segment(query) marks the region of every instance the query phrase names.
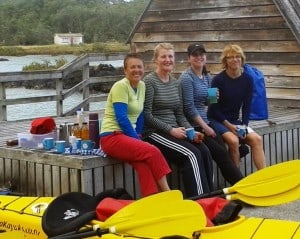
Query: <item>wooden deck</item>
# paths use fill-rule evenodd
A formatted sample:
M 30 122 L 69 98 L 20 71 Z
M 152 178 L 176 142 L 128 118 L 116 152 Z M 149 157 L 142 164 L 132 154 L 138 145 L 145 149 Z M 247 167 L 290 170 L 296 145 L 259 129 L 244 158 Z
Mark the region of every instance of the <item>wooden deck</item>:
M 136 175 L 131 167 L 111 158 L 96 156 L 62 155 L 48 153 L 43 150 L 35 150 L 23 149 L 17 146 L 12 147 L 6 146 L 6 140 L 17 139 L 17 133 L 29 131 L 31 120 L 22 120 L 24 121 L 4 122 L 0 122 L 0 187 L 10 180 L 15 180 L 18 191 L 23 192 L 28 195 L 49 196 L 56 196 L 69 191 L 79 191 L 94 195 L 104 190 L 119 187 L 124 187 L 133 195 L 137 198 L 140 197 L 139 188 Z M 267 160 L 267 164 L 270 165 L 291 159 L 296 159 L 300 158 L 300 109 L 292 109 L 272 108 L 270 111 L 270 116 L 268 121 L 253 121 L 250 124 L 257 132 L 263 136 L 265 152 Z M 241 170 L 244 175 L 250 174 L 254 169 L 249 154 L 243 161 L 241 165 Z M 175 169 L 169 179 L 172 188 L 178 188 L 182 189 L 179 173 Z M 226 184 L 218 169 L 215 169 L 216 181 L 216 187 L 223 188 Z M 57 124 L 68 122 L 74 122 L 77 118 L 74 116 L 55 118 Z
M 300 108 L 279 108 L 273 107 L 269 109 L 269 120 L 255 121 L 250 121 L 250 126 L 254 128 L 259 132 L 271 131 L 276 126 L 283 125 L 283 128 L 286 123 L 297 121 L 300 121 Z M 18 121 L 0 121 L 0 147 L 6 146 L 6 141 L 9 140 L 17 139 L 17 133 L 25 132 L 30 129 L 31 119 L 26 120 Z M 76 120 L 76 116 L 68 116 L 64 117 L 55 117 L 55 121 L 57 125 L 62 124 L 66 122 L 70 123 L 74 123 Z M 100 116 L 103 112 L 99 112 Z

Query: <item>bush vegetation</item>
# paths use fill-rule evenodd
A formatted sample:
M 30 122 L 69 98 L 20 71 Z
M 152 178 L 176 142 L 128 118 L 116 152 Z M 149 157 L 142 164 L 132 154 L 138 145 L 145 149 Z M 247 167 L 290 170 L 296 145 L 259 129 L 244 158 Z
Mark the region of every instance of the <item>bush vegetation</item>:
M 41 63 L 35 62 L 30 63 L 32 64 L 27 65 L 22 68 L 23 71 L 28 71 L 45 70 L 50 70 L 57 69 L 62 66 L 66 64 L 68 61 L 64 58 L 63 57 L 55 60 L 55 64 L 51 64 L 51 63 L 49 60 L 45 60 Z
M 34 55 L 60 55 L 67 54 L 78 55 L 86 53 L 95 53 L 99 52 L 104 53 L 123 52 L 127 52 L 130 50 L 129 46 L 123 43 L 113 42 L 99 43 L 95 43 L 88 44 L 72 45 L 57 45 L 51 44 L 53 45 L 19 46 L 0 46 L 0 56 L 11 56 Z

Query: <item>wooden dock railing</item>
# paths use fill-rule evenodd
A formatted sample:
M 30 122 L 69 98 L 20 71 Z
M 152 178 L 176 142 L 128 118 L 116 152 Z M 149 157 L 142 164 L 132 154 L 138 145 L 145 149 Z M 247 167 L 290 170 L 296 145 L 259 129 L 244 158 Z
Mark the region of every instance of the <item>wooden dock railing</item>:
M 102 83 L 113 82 L 120 79 L 122 76 L 112 76 L 90 77 L 90 62 L 122 60 L 126 53 L 119 53 L 117 54 L 112 54 L 108 55 L 102 54 L 86 54 L 79 57 L 57 70 L 45 71 L 19 72 L 0 73 L 0 121 L 7 121 L 7 106 L 11 105 L 42 102 L 55 101 L 56 103 L 56 116 L 65 116 L 73 114 L 79 108 L 84 108 L 84 110 L 88 111 L 91 102 L 105 101 L 107 96 L 105 93 L 101 94 L 93 95 L 90 94 L 90 85 L 97 83 Z M 7 83 L 23 81 L 34 81 L 32 80 L 51 81 L 55 82 L 56 88 L 56 94 L 52 95 L 31 97 L 27 98 L 22 97 L 14 99 L 7 99 L 6 96 Z M 64 81 L 68 75 L 81 69 L 82 69 L 82 80 L 80 83 L 69 89 L 63 89 L 63 85 Z M 63 109 L 63 101 L 75 93 L 81 91 L 83 94 L 83 100 L 77 105 L 75 105 L 67 111 Z
M 47 152 L 43 150 L 36 150 L 24 149 L 16 146 L 14 147 L 6 146 L 6 140 L 14 139 L 18 132 L 25 132 L 30 126 L 30 120 L 17 121 L 19 122 L 7 121 L 0 121 L 0 186 L 5 185 L 10 181 L 14 181 L 16 189 L 14 190 L 33 196 L 57 196 L 65 192 L 76 191 L 84 192 L 93 195 L 105 190 L 120 187 L 126 188 L 128 192 L 138 198 L 140 197 L 139 186 L 136 175 L 130 166 L 112 158 L 93 155 L 82 156 L 78 155 L 61 155 Z M 249 125 L 253 128 L 263 137 L 264 147 L 267 163 L 267 165 L 271 165 L 281 162 L 294 159 L 300 159 L 300 113 L 298 109 L 283 109 L 270 109 L 270 116 L 269 121 L 252 121 Z M 251 152 L 241 162 L 240 169 L 245 176 L 255 171 L 251 158 Z M 168 178 L 170 184 L 173 189 L 183 189 L 179 171 L 173 167 L 174 171 Z M 228 186 L 217 167 L 214 167 L 215 171 L 215 187 L 219 189 Z M 73 116 L 59 117 L 55 118 L 57 125 L 66 122 L 70 122 L 77 119 Z M 102 117 L 102 112 L 99 112 L 99 116 Z

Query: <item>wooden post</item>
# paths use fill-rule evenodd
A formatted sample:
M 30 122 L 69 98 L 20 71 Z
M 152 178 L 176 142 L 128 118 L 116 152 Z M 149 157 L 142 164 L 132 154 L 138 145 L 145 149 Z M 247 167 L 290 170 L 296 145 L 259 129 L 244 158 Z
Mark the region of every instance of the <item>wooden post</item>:
M 89 80 L 89 63 L 88 63 L 83 66 L 82 75 L 82 81 Z M 84 86 L 82 94 L 83 94 L 83 101 L 84 101 L 89 98 L 90 94 L 89 89 L 89 84 L 88 84 Z M 86 111 L 89 111 L 90 107 L 89 104 L 85 104 L 83 108 L 85 112 Z
M 6 104 L 3 103 L 4 99 L 6 99 L 5 88 L 4 84 L 5 84 L 4 82 L 0 82 L 0 121 L 4 121 L 5 120 L 6 122 L 7 118 L 7 111 L 6 111 L 7 109 Z
M 57 79 L 56 80 L 56 93 L 57 97 L 56 102 L 56 108 L 57 116 L 63 116 L 63 79 L 61 78 Z

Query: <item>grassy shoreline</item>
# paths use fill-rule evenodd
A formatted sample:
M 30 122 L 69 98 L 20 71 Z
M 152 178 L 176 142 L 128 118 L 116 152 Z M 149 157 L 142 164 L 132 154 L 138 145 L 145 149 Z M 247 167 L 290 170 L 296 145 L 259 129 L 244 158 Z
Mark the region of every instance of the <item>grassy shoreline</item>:
M 78 55 L 86 53 L 97 53 L 101 52 L 104 53 L 127 52 L 131 51 L 129 45 L 122 43 L 116 42 L 102 43 L 97 43 L 88 44 L 72 45 L 53 45 L 55 44 L 50 45 L 30 46 L 0 46 L 0 56 L 13 56 L 36 55 L 60 55 L 69 54 Z

